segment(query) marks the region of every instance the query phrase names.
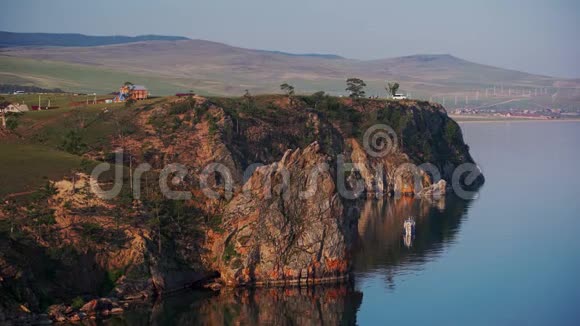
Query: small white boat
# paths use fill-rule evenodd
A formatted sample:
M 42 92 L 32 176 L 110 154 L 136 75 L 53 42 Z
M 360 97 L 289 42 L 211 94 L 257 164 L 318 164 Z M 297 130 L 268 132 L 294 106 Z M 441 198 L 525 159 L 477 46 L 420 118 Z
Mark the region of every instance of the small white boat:
M 404 221 L 403 228 L 404 235 L 409 236 L 415 235 L 416 223 L 414 218 L 413 217 L 409 217 Z

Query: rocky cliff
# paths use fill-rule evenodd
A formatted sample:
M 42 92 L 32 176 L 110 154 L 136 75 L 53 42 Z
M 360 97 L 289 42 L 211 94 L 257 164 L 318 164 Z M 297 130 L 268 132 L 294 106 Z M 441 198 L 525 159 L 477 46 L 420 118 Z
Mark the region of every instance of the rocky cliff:
M 193 286 L 203 286 L 209 281 L 230 286 L 255 285 L 304 284 L 345 280 L 352 264 L 350 254 L 357 232 L 357 199 L 367 196 L 401 195 L 439 197 L 449 191 L 455 167 L 473 162 L 458 126 L 439 105 L 425 102 L 339 99 L 318 94 L 314 96 L 248 96 L 241 98 L 208 98 L 196 97 L 169 100 L 99 117 L 103 122 L 116 121 L 117 130 L 106 135 L 82 154 L 84 158 L 122 165 L 126 171 L 121 192 L 112 199 L 99 199 L 91 190 L 90 184 L 97 182 L 106 188 L 112 186 L 110 175 L 95 181 L 87 176 L 89 171 L 72 171 L 67 179 L 49 183 L 30 198 L 11 202 L 0 209 L 0 245 L 11 248 L 0 254 L 0 293 L 4 308 L 12 309 L 22 304 L 28 310 L 43 312 L 49 304 L 62 303 L 70 305 L 103 296 L 125 299 L 146 298 Z M 148 163 L 152 169 L 141 174 L 139 199 L 134 196 L 133 172 L 140 163 Z M 57 272 L 45 274 L 39 265 L 21 258 L 31 255 L 54 265 Z M 168 180 L 158 182 L 167 164 L 181 164 L 188 173 L 170 172 Z M 164 187 L 187 194 L 185 201 L 168 199 L 161 191 Z M 471 189 L 483 183 L 483 176 L 479 175 L 464 187 Z M 74 116 L 64 116 L 63 121 L 79 119 Z M 119 113 L 129 117 L 119 123 Z

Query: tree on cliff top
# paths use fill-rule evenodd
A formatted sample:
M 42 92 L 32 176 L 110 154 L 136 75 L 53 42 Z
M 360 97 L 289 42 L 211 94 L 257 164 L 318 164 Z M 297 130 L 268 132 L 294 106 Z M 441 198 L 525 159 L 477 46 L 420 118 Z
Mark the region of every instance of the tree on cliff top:
M 291 85 L 287 83 L 284 83 L 280 85 L 280 89 L 285 92 L 288 97 L 290 97 L 294 95 L 295 93 L 295 88 Z
M 314 93 L 311 95 L 311 98 L 314 102 L 314 108 L 316 109 L 319 103 L 323 100 L 324 100 L 325 94 L 325 92 L 323 91 L 319 91 Z
M 290 104 L 290 106 L 294 106 L 294 97 L 293 97 L 295 93 L 294 88 L 293 86 L 288 84 L 289 83 L 284 83 L 280 85 L 280 89 L 285 92 L 289 100 Z
M 388 94 L 392 97 L 394 97 L 396 94 L 400 86 L 399 83 L 396 82 L 392 83 L 388 82 L 387 85 L 387 87 L 385 88 Z
M 358 78 L 349 78 L 346 80 L 347 86 L 346 91 L 350 92 L 350 97 L 353 98 L 361 98 L 365 96 L 364 86 L 365 87 L 366 87 L 366 83 L 362 80 Z

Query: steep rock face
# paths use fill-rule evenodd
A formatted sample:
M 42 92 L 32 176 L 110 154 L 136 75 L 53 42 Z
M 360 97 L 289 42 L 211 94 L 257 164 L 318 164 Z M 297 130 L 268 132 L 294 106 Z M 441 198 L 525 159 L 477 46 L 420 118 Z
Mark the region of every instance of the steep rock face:
M 432 176 L 422 169 L 418 168 L 410 159 L 407 154 L 397 149 L 381 157 L 376 158 L 368 154 L 360 143 L 355 138 L 347 139 L 347 143 L 350 147 L 350 156 L 351 162 L 355 164 L 352 170 L 358 174 L 364 183 L 364 190 L 369 197 L 378 197 L 395 194 L 398 195 L 413 195 L 421 197 L 435 197 L 445 195 L 447 183 L 444 179 L 433 180 Z
M 320 153 L 320 145 L 315 142 L 302 150 L 288 150 L 280 161 L 258 168 L 246 183 L 242 192 L 235 196 L 225 209 L 223 221 L 224 237 L 215 244 L 214 252 L 222 278 L 230 285 L 281 283 L 312 283 L 345 276 L 350 266 L 350 248 L 356 229 L 356 215 L 348 213 L 337 192 L 332 173 L 328 168 L 329 157 Z M 310 185 L 317 187 L 309 189 Z M 283 180 L 287 180 L 286 187 Z
M 469 152 L 469 148 L 464 142 L 460 127 L 448 117 L 443 107 L 437 104 L 413 101 L 404 101 L 404 103 L 389 104 L 372 103 L 361 109 L 366 121 L 363 125 L 367 127 L 363 137 L 350 137 L 345 134 L 346 154 L 353 163 L 357 163 L 356 172 L 364 182 L 366 194 L 373 195 L 395 194 L 428 197 L 444 195 L 450 188 L 456 168 L 465 163 L 471 164 L 470 169 L 476 169 L 474 161 Z M 475 178 L 466 182 L 465 174 L 461 176 L 459 184 L 463 190 L 474 190 L 484 183 L 484 176 L 480 172 Z

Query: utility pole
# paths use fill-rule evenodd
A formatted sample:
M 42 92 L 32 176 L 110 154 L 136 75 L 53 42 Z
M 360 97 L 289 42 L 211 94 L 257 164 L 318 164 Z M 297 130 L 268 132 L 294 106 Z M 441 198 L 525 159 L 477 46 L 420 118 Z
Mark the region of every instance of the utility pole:
M 41 96 L 39 93 L 38 108 L 40 111 L 41 109 Z

